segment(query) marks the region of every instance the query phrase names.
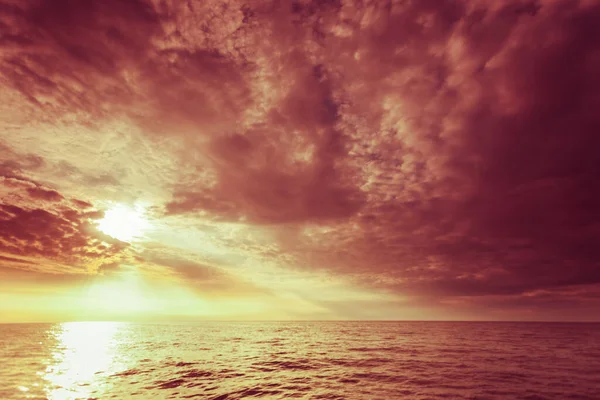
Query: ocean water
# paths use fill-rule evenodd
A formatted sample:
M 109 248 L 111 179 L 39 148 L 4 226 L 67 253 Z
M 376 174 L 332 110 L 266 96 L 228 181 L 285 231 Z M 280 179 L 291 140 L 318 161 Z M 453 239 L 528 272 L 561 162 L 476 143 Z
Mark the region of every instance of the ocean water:
M 159 399 L 176 398 L 226 400 L 253 398 L 301 399 L 600 399 L 600 324 L 530 323 L 382 322 L 221 322 L 163 325 L 97 322 L 93 323 L 33 324 L 0 324 L 0 399 Z

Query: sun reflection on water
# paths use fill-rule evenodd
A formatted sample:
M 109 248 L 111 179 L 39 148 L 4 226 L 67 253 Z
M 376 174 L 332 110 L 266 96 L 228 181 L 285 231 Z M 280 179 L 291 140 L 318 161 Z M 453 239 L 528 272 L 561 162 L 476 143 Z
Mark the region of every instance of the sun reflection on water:
M 49 400 L 61 400 L 96 397 L 108 388 L 101 386 L 105 380 L 99 378 L 116 373 L 125 368 L 124 361 L 120 356 L 117 348 L 119 335 L 123 329 L 124 323 L 112 322 L 71 322 L 58 325 L 49 333 L 57 342 L 57 346 L 53 354 L 53 361 L 42 374 L 46 384 L 46 395 Z

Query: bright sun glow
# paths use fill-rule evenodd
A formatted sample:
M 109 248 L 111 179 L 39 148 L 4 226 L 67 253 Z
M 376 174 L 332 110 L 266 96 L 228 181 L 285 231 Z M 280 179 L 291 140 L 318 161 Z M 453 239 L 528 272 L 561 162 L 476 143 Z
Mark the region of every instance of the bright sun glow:
M 142 235 L 144 231 L 148 226 L 148 222 L 144 216 L 143 210 L 139 208 L 135 209 L 120 205 L 106 211 L 104 218 L 98 222 L 98 229 L 104 233 L 117 239 L 126 242 Z

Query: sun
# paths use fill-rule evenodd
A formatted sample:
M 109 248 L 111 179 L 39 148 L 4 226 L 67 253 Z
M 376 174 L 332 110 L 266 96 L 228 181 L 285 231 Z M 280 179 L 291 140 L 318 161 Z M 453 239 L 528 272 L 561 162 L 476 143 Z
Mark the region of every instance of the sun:
M 141 236 L 149 224 L 144 215 L 143 209 L 139 208 L 132 208 L 122 205 L 118 205 L 106 211 L 104 218 L 99 221 L 97 226 L 100 231 L 112 237 L 125 242 L 130 241 Z

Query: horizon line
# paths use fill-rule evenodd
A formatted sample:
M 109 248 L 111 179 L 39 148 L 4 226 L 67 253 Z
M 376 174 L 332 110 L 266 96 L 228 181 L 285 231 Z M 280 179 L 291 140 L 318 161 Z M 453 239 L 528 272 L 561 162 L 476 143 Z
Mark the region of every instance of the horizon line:
M 586 324 L 599 324 L 600 320 L 409 320 L 391 319 L 369 320 L 352 319 L 332 320 L 327 320 L 285 319 L 245 320 L 241 319 L 233 320 L 174 320 L 170 321 L 166 320 L 123 320 L 100 319 L 96 320 L 75 320 L 53 321 L 0 321 L 0 325 L 51 324 L 80 323 L 119 323 L 142 324 L 190 324 L 213 323 L 259 323 L 272 322 L 295 323 L 305 323 L 324 322 L 329 323 L 352 322 L 375 323 L 373 322 L 396 323 L 475 323 L 562 323 L 567 324 L 571 323 Z

